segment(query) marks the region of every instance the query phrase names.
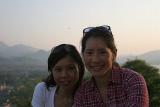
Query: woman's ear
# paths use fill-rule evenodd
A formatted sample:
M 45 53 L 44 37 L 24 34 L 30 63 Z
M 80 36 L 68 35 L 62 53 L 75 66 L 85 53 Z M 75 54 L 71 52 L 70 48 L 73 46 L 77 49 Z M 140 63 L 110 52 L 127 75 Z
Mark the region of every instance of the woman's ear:
M 116 60 L 117 54 L 118 53 L 113 53 L 113 59 L 112 57 L 113 62 Z

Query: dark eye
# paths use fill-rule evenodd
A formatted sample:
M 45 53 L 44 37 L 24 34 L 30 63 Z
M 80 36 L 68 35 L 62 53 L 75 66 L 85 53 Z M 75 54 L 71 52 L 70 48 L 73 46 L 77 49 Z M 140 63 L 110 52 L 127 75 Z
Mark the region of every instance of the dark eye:
M 75 70 L 77 68 L 73 65 L 69 65 L 71 66 L 68 66 L 68 70 Z
M 100 51 L 100 54 L 106 54 L 106 51 Z
M 88 55 L 92 55 L 94 53 L 91 51 L 86 51 L 85 54 Z
M 52 70 L 54 70 L 54 72 L 60 72 L 61 70 L 61 68 L 60 67 L 56 67 Z

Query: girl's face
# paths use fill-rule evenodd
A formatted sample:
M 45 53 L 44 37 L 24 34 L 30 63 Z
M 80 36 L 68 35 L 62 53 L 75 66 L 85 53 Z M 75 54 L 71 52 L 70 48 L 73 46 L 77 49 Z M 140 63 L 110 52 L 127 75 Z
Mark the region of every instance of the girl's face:
M 79 79 L 79 72 L 78 65 L 71 57 L 67 56 L 63 58 L 56 63 L 52 70 L 54 79 L 57 85 L 61 88 L 66 88 L 68 89 L 73 88 L 78 81 Z
M 84 58 L 84 60 L 86 67 L 91 73 L 94 77 L 100 76 L 104 76 L 109 71 L 112 69 L 112 63 L 115 57 L 115 56 L 112 52 L 107 46 L 103 40 L 102 38 L 94 38 L 92 37 L 88 39 L 86 43 L 86 47 L 83 54 Z

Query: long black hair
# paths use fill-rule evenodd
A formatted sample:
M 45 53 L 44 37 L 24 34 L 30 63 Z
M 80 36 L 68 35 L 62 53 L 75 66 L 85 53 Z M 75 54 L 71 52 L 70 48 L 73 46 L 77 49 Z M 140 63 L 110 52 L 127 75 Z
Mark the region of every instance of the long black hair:
M 44 81 L 47 87 L 48 90 L 49 88 L 50 87 L 54 87 L 56 84 L 55 79 L 54 81 L 52 70 L 56 63 L 60 60 L 66 56 L 70 56 L 78 65 L 79 73 L 79 79 L 77 85 L 78 86 L 79 86 L 83 78 L 84 72 L 84 65 L 80 55 L 75 46 L 74 46 L 70 44 L 62 44 L 57 46 L 53 48 L 52 48 L 51 52 L 48 58 L 48 68 L 49 74 L 48 76 Z

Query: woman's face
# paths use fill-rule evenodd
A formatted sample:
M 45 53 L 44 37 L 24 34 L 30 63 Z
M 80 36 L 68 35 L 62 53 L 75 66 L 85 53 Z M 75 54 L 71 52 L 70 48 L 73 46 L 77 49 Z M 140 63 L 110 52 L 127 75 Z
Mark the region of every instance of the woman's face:
M 115 57 L 111 50 L 109 49 L 105 43 L 102 38 L 98 38 L 98 37 L 96 38 L 92 37 L 88 39 L 86 43 L 86 47 L 83 54 L 84 58 L 84 60 L 86 67 L 91 73 L 94 77 L 100 76 L 104 76 L 109 71 L 112 69 L 112 64 L 113 60 Z
M 68 89 L 73 88 L 78 81 L 79 79 L 79 72 L 78 65 L 71 57 L 67 56 L 63 58 L 56 63 L 52 70 L 54 79 L 57 85 L 61 88 L 66 88 Z

